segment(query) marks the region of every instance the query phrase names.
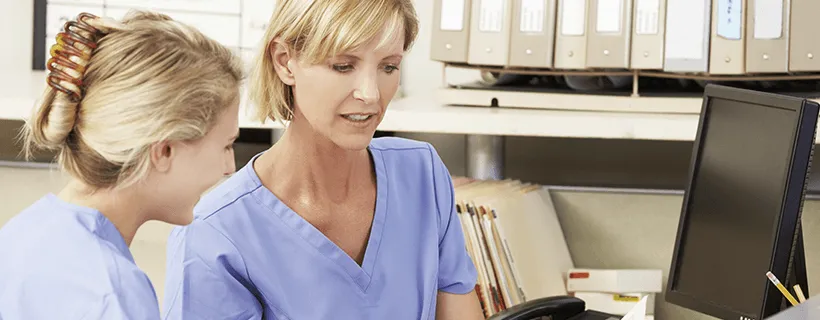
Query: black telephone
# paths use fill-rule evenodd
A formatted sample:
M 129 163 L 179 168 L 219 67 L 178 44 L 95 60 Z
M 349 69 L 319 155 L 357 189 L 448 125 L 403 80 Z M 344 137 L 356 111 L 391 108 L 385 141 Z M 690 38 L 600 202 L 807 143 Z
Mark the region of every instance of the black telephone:
M 488 320 L 532 320 L 544 318 L 552 320 L 620 320 L 621 316 L 612 315 L 592 310 L 586 310 L 585 303 L 583 300 L 569 296 L 556 296 L 532 300 L 513 306 L 501 312 L 490 317 Z

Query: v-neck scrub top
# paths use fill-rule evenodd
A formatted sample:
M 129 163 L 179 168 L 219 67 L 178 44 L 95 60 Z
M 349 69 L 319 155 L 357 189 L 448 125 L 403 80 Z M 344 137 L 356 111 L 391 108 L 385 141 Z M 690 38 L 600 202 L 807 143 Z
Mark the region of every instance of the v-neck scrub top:
M 122 236 L 111 222 L 97 210 L 74 205 L 63 201 L 53 194 L 48 194 L 8 221 L 0 230 L 0 320 L 53 319 L 79 320 L 84 319 L 137 320 L 160 320 L 160 310 L 153 286 L 145 273 L 138 268 Z
M 401 138 L 374 138 L 369 146 L 374 163 L 377 180 L 377 197 L 372 227 L 361 266 L 308 222 L 289 208 L 264 186 L 253 169 L 254 158 L 244 167 L 204 197 L 195 209 L 195 221 L 188 226 L 175 228 L 169 237 L 167 279 L 163 314 L 166 319 L 312 319 L 435 319 L 437 291 L 461 294 L 474 290 L 477 277 L 476 270 L 466 250 L 461 225 L 455 212 L 452 182 L 448 170 L 430 144 Z

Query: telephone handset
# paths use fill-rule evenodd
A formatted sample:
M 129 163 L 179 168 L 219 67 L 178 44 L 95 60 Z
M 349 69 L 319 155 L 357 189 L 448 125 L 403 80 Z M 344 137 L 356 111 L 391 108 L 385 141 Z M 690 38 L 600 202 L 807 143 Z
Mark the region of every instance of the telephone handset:
M 555 296 L 531 300 L 511 307 L 499 313 L 492 316 L 487 320 L 532 320 L 544 318 L 551 320 L 620 320 L 621 316 L 612 315 L 592 310 L 586 310 L 585 302 L 583 300 L 569 296 Z

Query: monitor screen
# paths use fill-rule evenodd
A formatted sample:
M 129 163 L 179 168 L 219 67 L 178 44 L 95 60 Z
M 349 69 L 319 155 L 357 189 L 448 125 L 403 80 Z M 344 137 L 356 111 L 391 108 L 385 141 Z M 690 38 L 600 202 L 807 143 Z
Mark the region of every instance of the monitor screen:
M 765 275 L 770 266 L 773 244 L 789 171 L 793 139 L 798 121 L 797 112 L 793 110 L 711 97 L 706 111 L 699 156 L 695 163 L 688 207 L 676 270 L 677 276 L 671 289 L 700 301 L 742 314 L 753 315 L 760 313 L 768 283 Z

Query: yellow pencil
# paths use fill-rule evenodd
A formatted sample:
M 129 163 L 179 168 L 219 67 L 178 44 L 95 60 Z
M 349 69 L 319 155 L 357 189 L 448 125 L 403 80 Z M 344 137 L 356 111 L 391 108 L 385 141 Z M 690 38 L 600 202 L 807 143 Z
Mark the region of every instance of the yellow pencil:
M 773 274 L 773 273 L 769 271 L 766 274 L 767 277 L 786 298 L 793 306 L 796 306 L 798 303 L 795 299 L 789 292 Z
M 795 291 L 796 296 L 800 303 L 802 303 L 806 300 L 801 288 L 799 284 L 794 286 L 793 287 L 793 288 Z

